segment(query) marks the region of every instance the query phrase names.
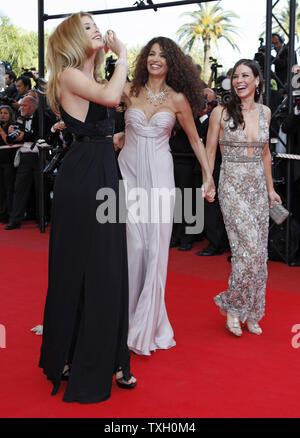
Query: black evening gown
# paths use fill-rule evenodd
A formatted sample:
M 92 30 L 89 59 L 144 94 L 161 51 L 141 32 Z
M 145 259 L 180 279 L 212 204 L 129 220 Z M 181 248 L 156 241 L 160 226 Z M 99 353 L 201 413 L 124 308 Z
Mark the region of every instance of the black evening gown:
M 72 117 L 61 108 L 61 114 L 68 130 L 75 135 L 75 139 L 60 168 L 55 182 L 49 250 L 49 268 L 48 289 L 44 314 L 43 335 L 39 365 L 53 385 L 52 395 L 56 394 L 60 385 L 62 372 L 66 363 L 71 363 L 71 370 L 63 400 L 68 402 L 77 401 L 83 403 L 100 402 L 110 397 L 113 375 L 120 366 L 126 379 L 130 378 L 130 354 L 127 346 L 128 324 L 128 277 L 126 235 L 126 224 L 117 222 L 98 223 L 95 213 L 101 202 L 96 200 L 96 192 L 102 188 L 110 188 L 115 192 L 117 208 L 119 200 L 119 181 L 120 175 L 113 145 L 114 122 L 106 107 L 90 102 L 88 114 L 84 123 Z

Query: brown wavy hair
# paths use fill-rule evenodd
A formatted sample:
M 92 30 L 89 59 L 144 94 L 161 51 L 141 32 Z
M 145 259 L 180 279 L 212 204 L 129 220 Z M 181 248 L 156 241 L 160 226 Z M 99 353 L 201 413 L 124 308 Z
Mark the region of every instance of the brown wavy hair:
M 142 49 L 137 58 L 133 75 L 131 94 L 137 97 L 142 87 L 146 84 L 148 80 L 147 59 L 152 46 L 157 42 L 165 54 L 168 70 L 166 82 L 175 92 L 183 93 L 189 102 L 193 113 L 193 117 L 197 117 L 197 112 L 203 108 L 204 104 L 204 98 L 202 92 L 204 84 L 200 78 L 199 71 L 191 58 L 185 54 L 173 40 L 160 36 L 152 39 L 148 42 L 146 46 Z
M 259 102 L 261 94 L 263 90 L 264 81 L 259 64 L 256 61 L 248 59 L 241 59 L 234 65 L 233 70 L 231 76 L 231 96 L 227 103 L 224 106 L 227 112 L 228 118 L 227 120 L 232 119 L 233 121 L 233 126 L 229 128 L 235 131 L 240 124 L 245 129 L 245 123 L 244 118 L 242 112 L 241 104 L 241 100 L 236 93 L 232 85 L 233 77 L 238 66 L 243 65 L 248 66 L 252 71 L 255 78 L 259 77 L 259 84 L 256 92 L 254 98 L 255 102 Z

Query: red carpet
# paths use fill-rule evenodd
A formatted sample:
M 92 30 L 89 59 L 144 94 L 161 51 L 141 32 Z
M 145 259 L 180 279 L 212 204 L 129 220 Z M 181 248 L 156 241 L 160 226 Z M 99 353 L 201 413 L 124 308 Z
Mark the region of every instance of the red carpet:
M 158 351 L 150 357 L 132 356 L 132 368 L 138 380 L 138 387 L 132 391 L 124 391 L 113 384 L 112 395 L 107 402 L 89 405 L 69 404 L 62 402 L 64 382 L 55 398 L 50 396 L 52 387 L 37 366 L 41 337 L 30 332 L 30 328 L 41 323 L 47 283 L 47 255 L 48 233 L 41 235 L 34 224 L 26 224 L 22 230 L 4 231 L 2 225 L 0 231 L 0 251 L 1 293 L 0 322 L 6 329 L 6 348 L 0 348 L 0 417 L 17 418 L 49 417 L 154 418 L 178 418 L 277 417 L 284 418 L 299 417 L 300 363 L 300 350 L 292 347 L 292 327 L 300 322 L 300 296 L 299 292 L 300 268 L 291 268 L 281 263 L 269 262 L 269 277 L 266 301 L 266 315 L 262 321 L 263 336 L 252 335 L 245 331 L 242 338 L 235 338 L 225 330 L 225 318 L 220 315 L 213 301 L 214 295 L 226 288 L 230 265 L 226 260 L 226 255 L 203 258 L 194 255 L 205 243 L 198 244 L 188 254 L 171 249 L 166 296 L 168 314 L 174 330 L 177 346 L 167 351 Z

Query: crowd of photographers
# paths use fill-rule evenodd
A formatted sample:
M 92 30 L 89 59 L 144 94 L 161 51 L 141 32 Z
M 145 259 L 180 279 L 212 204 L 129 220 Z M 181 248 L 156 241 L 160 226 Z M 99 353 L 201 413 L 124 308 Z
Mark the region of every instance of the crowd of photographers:
M 39 92 L 37 88 L 32 88 L 32 79 L 38 86 L 38 77 L 30 72 L 17 78 L 14 72 L 9 70 L 5 75 L 6 88 L 0 94 L 0 222 L 6 224 L 5 229 L 9 230 L 20 228 L 23 219 L 33 219 L 40 223 L 40 211 L 39 207 L 40 195 L 40 182 L 41 168 L 44 164 L 45 158 L 49 160 L 49 148 L 41 161 L 41 149 L 36 143 L 41 137 L 53 145 L 58 142 L 57 137 L 63 128 L 50 109 L 46 107 L 43 113 L 43 132 L 40 132 L 39 108 Z M 50 206 L 48 200 L 50 191 L 46 186 L 46 209 L 49 217 Z
M 20 228 L 21 222 L 26 218 L 40 221 L 40 175 L 43 170 L 46 177 L 44 191 L 45 210 L 42 214 L 50 221 L 51 206 L 50 195 L 55 177 L 55 171 L 60 164 L 72 141 L 72 134 L 68 133 L 63 122 L 58 119 L 46 105 L 44 112 L 43 131 L 42 136 L 39 127 L 39 93 L 32 85 L 32 79 L 38 87 L 38 77 L 28 72 L 17 78 L 13 71 L 7 71 L 5 76 L 6 88 L 0 95 L 0 148 L 0 170 L 0 222 L 6 223 L 6 230 Z M 286 135 L 292 135 L 292 149 L 288 152 L 300 155 L 300 88 L 295 92 L 293 113 L 289 114 L 287 109 L 288 47 L 278 34 L 272 34 L 272 41 L 276 56 L 272 57 L 271 88 L 271 102 L 272 118 L 270 130 L 270 147 L 272 152 L 287 152 Z M 217 197 L 213 204 L 205 203 L 204 232 L 199 235 L 186 234 L 186 223 L 174 224 L 171 242 L 171 247 L 177 247 L 182 251 L 192 250 L 194 241 L 202 239 L 204 235 L 208 240 L 208 244 L 202 251 L 195 253 L 200 256 L 212 256 L 229 251 L 228 241 Z M 195 190 L 201 187 L 201 171 L 184 132 L 179 129 L 170 141 L 170 145 L 174 163 L 175 186 L 182 189 L 191 187 Z M 211 58 L 211 76 L 203 91 L 205 98 L 205 107 L 201 109 L 195 122 L 200 136 L 205 141 L 207 133 L 210 113 L 215 106 L 226 102 L 230 96 L 230 79 L 232 68 L 227 72 L 226 76 L 218 76 L 217 71 L 220 66 L 215 59 Z M 292 212 L 295 222 L 300 225 L 300 161 L 293 161 L 292 166 Z M 274 181 L 284 201 L 286 195 L 285 180 L 286 160 L 273 161 Z M 117 130 L 124 129 L 124 107 L 119 107 L 116 112 L 116 122 Z M 264 71 L 265 48 L 261 40 L 260 48 L 254 57 Z M 216 159 L 214 174 L 215 184 L 218 185 L 221 157 L 220 152 Z M 106 79 L 109 80 L 114 67 L 114 59 L 108 58 L 106 65 Z M 41 147 L 35 143 L 42 137 L 51 147 L 46 149 L 41 161 Z M 299 243 L 292 255 L 295 266 L 299 266 Z M 296 79 L 300 72 L 295 54 L 295 69 L 293 73 Z

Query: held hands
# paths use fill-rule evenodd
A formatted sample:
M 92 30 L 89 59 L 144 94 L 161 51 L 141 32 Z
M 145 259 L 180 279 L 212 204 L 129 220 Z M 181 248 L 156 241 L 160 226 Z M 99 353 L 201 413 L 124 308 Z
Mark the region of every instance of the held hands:
M 203 184 L 202 187 L 202 191 L 203 195 L 202 195 L 209 203 L 214 202 L 214 198 L 216 193 L 214 181 L 211 175 Z
M 125 133 L 123 132 L 118 132 L 120 133 L 116 133 L 113 137 L 113 139 L 114 147 L 115 151 L 122 149 L 125 143 Z
M 280 203 L 281 205 L 282 203 L 280 196 L 276 193 L 274 189 L 273 189 L 269 191 L 268 194 L 269 199 L 270 203 L 270 208 L 272 208 L 274 204 L 274 201 L 276 201 Z
M 54 131 L 59 130 L 64 130 L 66 127 L 64 122 L 60 121 L 53 125 L 53 129 Z
M 127 56 L 127 50 L 125 46 L 117 37 L 115 32 L 111 30 L 108 30 L 105 35 L 105 40 L 107 47 L 119 57 L 123 57 L 126 58 Z

